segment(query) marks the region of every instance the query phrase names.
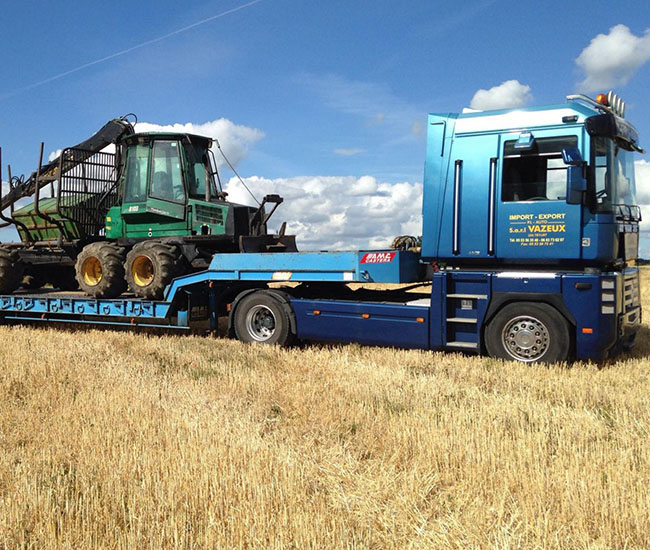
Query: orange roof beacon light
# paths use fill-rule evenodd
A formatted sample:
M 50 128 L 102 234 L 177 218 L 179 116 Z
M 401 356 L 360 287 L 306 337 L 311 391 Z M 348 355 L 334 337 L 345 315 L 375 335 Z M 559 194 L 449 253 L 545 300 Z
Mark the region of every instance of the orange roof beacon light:
M 604 106 L 609 106 L 609 101 L 608 103 L 607 95 L 601 93 L 596 96 L 596 102 Z
M 609 108 L 610 111 L 622 118 L 624 118 L 625 114 L 625 102 L 611 90 L 606 94 L 598 94 L 595 101 L 605 107 Z

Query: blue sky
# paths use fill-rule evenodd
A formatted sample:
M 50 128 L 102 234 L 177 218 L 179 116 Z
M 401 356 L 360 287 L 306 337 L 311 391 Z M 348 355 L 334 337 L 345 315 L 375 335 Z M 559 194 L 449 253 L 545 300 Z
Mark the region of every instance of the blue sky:
M 193 129 L 215 131 L 236 160 L 238 169 L 260 195 L 274 189 L 298 204 L 283 206 L 279 216 L 289 220 L 310 246 L 382 245 L 390 235 L 417 230 L 424 152 L 423 128 L 427 112 L 455 112 L 470 105 L 478 90 L 489 90 L 511 80 L 517 83 L 495 90 L 497 100 L 531 105 L 563 102 L 566 95 L 606 81 L 628 102 L 627 117 L 638 127 L 645 147 L 650 146 L 650 38 L 645 34 L 650 25 L 648 2 L 513 2 L 477 0 L 468 2 L 264 0 L 244 6 L 246 0 L 216 0 L 187 3 L 109 2 L 91 9 L 72 2 L 13 2 L 3 7 L 3 33 L 0 58 L 3 74 L 0 96 L 0 140 L 5 168 L 9 161 L 15 173 L 34 171 L 41 139 L 49 152 L 85 139 L 110 118 L 133 111 L 141 121 L 160 125 L 187 124 Z M 606 35 L 584 55 L 580 56 L 599 35 Z M 232 198 L 240 198 L 234 182 L 229 184 Z

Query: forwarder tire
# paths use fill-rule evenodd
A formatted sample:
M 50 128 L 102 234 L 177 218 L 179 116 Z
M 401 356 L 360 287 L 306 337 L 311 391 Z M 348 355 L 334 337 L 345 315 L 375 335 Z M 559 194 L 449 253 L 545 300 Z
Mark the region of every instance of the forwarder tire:
M 22 281 L 25 266 L 16 250 L 11 250 L 7 248 L 0 246 L 0 294 L 10 293 L 17 289 Z
M 275 297 L 262 291 L 257 291 L 243 298 L 234 311 L 234 329 L 236 337 L 242 342 L 286 346 L 290 345 L 294 338 L 288 312 L 280 301 Z
M 124 278 L 124 249 L 116 244 L 108 242 L 97 242 L 85 246 L 77 258 L 75 266 L 76 278 L 80 288 L 88 295 L 97 298 L 113 298 L 118 296 L 127 289 Z M 60 280 L 55 281 L 57 285 L 66 285 L 65 279 L 61 273 Z
M 137 297 L 154 300 L 159 300 L 163 298 L 165 289 L 171 282 L 175 278 L 182 275 L 186 272 L 184 259 L 179 247 L 155 241 L 144 241 L 135 245 L 127 255 L 125 267 L 125 277 L 129 288 Z
M 569 324 L 563 316 L 553 307 L 545 303 L 527 302 L 518 302 L 505 305 L 489 323 L 485 331 L 485 342 L 487 350 L 490 356 L 510 360 L 515 360 L 528 363 L 538 362 L 549 363 L 561 362 L 567 359 L 570 351 L 571 335 Z

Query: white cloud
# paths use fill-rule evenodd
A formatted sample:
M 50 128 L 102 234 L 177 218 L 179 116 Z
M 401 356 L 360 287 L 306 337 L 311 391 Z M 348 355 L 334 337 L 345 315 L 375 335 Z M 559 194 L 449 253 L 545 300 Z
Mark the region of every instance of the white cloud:
M 610 28 L 609 34 L 598 34 L 580 54 L 575 61 L 585 74 L 584 80 L 577 85 L 580 90 L 586 93 L 597 91 L 606 91 L 614 86 L 626 84 L 639 68 L 650 60 L 650 29 L 646 30 L 642 36 L 635 36 L 626 25 L 620 24 Z
M 218 140 L 224 153 L 231 163 L 235 166 L 246 157 L 251 146 L 263 138 L 264 134 L 261 130 L 242 125 L 238 125 L 227 119 L 221 118 L 203 124 L 189 123 L 181 124 L 161 125 L 144 122 L 136 124 L 136 132 L 143 132 L 162 131 L 197 134 L 210 137 Z M 216 144 L 213 148 L 218 165 L 222 166 L 223 160 L 216 150 Z
M 61 155 L 62 151 L 62 149 L 57 149 L 49 154 L 48 158 L 48 162 L 52 162 L 53 161 Z
M 260 130 L 243 125 L 238 125 L 227 119 L 223 118 L 201 124 L 191 123 L 177 123 L 166 125 L 145 122 L 137 123 L 135 127 L 137 132 L 167 132 L 190 133 L 210 137 L 217 140 L 226 156 L 234 166 L 240 163 L 248 154 L 249 149 L 266 135 Z M 216 145 L 212 145 L 219 169 L 225 164 L 221 156 L 216 149 Z M 60 156 L 62 149 L 58 149 L 49 153 L 48 162 L 53 161 Z M 112 153 L 115 149 L 114 145 L 108 145 L 103 151 Z
M 265 194 L 277 193 L 284 197 L 285 201 L 271 220 L 269 229 L 277 228 L 283 221 L 287 220 L 287 234 L 296 234 L 299 250 L 383 248 L 388 246 L 394 237 L 402 234 L 421 235 L 422 184 L 405 182 L 394 184 L 379 182 L 372 176 L 353 177 L 309 176 L 289 178 L 268 179 L 255 176 L 245 179 L 246 184 L 260 200 Z M 224 185 L 230 201 L 252 205 L 252 199 L 236 178 L 232 178 Z
M 528 103 L 532 98 L 531 90 L 530 86 L 521 84 L 518 80 L 509 80 L 487 90 L 479 89 L 474 95 L 470 104 L 470 109 L 483 110 L 514 108 L 521 107 Z
M 346 156 L 353 156 L 365 152 L 365 149 L 357 148 L 338 148 L 333 150 L 333 152 L 339 155 Z

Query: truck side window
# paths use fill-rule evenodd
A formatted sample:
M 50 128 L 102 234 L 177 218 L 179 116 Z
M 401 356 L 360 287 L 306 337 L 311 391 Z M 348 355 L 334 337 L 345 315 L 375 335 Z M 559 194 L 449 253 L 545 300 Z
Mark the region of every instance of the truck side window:
M 537 139 L 532 150 L 528 151 L 517 151 L 514 146 L 516 141 L 506 141 L 504 146 L 502 186 L 502 198 L 504 202 L 538 200 L 564 200 L 566 193 L 566 176 L 567 168 L 562 159 L 562 149 L 566 147 L 577 147 L 577 136 L 572 136 Z
M 610 189 L 607 183 L 607 175 L 608 159 L 611 149 L 611 139 L 602 137 L 594 137 L 592 140 L 592 164 L 593 168 L 595 189 L 594 190 L 598 204 L 604 204 L 611 203 Z
M 178 142 L 174 141 L 156 141 L 153 146 L 152 159 L 152 170 L 150 194 L 153 197 L 176 202 L 184 202 L 185 196 L 181 168 Z

